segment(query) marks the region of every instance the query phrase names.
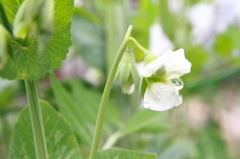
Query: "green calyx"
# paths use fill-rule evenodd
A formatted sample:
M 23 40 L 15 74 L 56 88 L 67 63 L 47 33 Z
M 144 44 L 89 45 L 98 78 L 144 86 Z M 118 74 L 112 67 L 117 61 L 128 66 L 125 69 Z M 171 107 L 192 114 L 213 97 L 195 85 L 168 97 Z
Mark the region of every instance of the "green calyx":
M 145 66 L 151 62 L 157 59 L 157 56 L 152 53 L 148 51 L 149 52 L 145 52 L 144 59 L 144 64 Z
M 122 88 L 122 92 L 128 94 L 129 94 L 133 93 L 135 86 L 138 85 L 139 81 L 139 75 L 138 70 L 135 63 L 135 58 L 133 53 L 132 50 L 127 48 L 127 49 L 124 54 L 118 67 L 117 77 L 119 80 Z

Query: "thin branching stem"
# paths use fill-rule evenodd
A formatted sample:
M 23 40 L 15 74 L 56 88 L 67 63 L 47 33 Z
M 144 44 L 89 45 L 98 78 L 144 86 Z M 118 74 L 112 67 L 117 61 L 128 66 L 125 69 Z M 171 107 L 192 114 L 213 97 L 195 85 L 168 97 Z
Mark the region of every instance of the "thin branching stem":
M 146 49 L 139 44 L 135 38 L 131 37 L 127 38 L 134 43 L 142 52 L 146 53 L 150 52 L 150 51 Z
M 129 38 L 132 28 L 131 24 L 128 28 L 128 29 L 121 45 L 116 56 L 112 66 L 106 83 L 102 97 L 101 101 L 97 118 L 96 126 L 92 144 L 90 155 L 90 159 L 95 159 L 97 154 L 99 143 L 101 135 L 102 125 L 103 125 L 104 115 L 106 110 L 106 106 L 108 101 L 111 89 L 114 81 L 115 75 L 117 71 L 118 66 L 120 61 L 129 41 Z

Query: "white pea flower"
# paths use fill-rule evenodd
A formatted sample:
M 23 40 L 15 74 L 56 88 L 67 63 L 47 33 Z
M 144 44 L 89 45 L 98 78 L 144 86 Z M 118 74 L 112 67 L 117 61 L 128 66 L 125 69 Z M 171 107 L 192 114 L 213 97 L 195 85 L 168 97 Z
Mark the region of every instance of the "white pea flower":
M 185 58 L 183 49 L 180 49 L 174 52 L 170 50 L 166 51 L 164 54 L 157 58 L 151 58 L 154 60 L 146 62 L 149 63 L 143 68 L 141 74 L 143 78 L 142 81 L 142 92 L 144 95 L 144 107 L 157 111 L 163 111 L 171 108 L 175 106 L 179 106 L 182 102 L 182 98 L 179 94 L 179 90 L 183 88 L 183 82 L 179 77 L 185 74 L 190 72 L 191 67 L 191 63 Z M 152 57 L 154 54 L 149 55 Z M 146 61 L 146 57 L 145 60 Z

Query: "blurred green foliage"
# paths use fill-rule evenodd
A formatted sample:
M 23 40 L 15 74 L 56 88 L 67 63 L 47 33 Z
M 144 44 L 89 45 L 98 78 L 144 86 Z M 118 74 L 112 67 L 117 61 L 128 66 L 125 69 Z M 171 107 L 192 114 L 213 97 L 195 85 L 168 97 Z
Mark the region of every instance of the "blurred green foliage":
M 185 83 L 184 89 L 180 93 L 184 96 L 183 104 L 177 108 L 163 112 L 156 112 L 142 108 L 142 103 L 137 103 L 137 93 L 130 96 L 122 95 L 118 82 L 114 85 L 106 114 L 100 148 L 106 148 L 119 147 L 134 150 L 139 152 L 127 152 L 134 155 L 141 153 L 153 153 L 162 159 L 239 159 L 240 155 L 237 151 L 233 153 L 231 144 L 226 141 L 224 128 L 220 120 L 221 112 L 230 109 L 228 104 L 223 105 L 225 101 L 231 102 L 231 98 L 225 97 L 224 93 L 229 94 L 225 88 L 237 88 L 231 90 L 235 98 L 240 94 L 239 88 L 240 72 L 240 29 L 235 26 L 230 26 L 223 32 L 216 35 L 212 44 L 208 46 L 192 43 L 191 34 L 193 29 L 189 22 L 185 11 L 202 0 L 195 1 L 191 0 L 185 1 L 182 10 L 177 14 L 171 11 L 171 4 L 166 0 L 154 0 L 150 1 L 142 0 L 92 0 L 82 2 L 80 6 L 76 6 L 72 21 L 72 36 L 74 57 L 80 57 L 87 63 L 88 67 L 98 68 L 103 73 L 103 81 L 97 86 L 91 84 L 83 78 L 70 78 L 64 81 L 59 80 L 51 74 L 51 84 L 49 84 L 49 77 L 39 81 L 40 96 L 49 102 L 63 117 L 75 135 L 83 158 L 88 157 L 99 104 L 105 81 L 111 65 L 128 25 L 133 24 L 132 36 L 145 48 L 149 49 L 149 29 L 155 23 L 161 24 L 164 33 L 173 44 L 174 49 L 184 48 L 186 57 L 192 64 L 191 73 L 181 77 Z M 0 158 L 7 158 L 9 139 L 16 116 L 21 108 L 17 103 L 26 96 L 22 90 L 23 83 L 19 82 L 13 85 L 0 88 Z M 100 151 L 98 158 L 126 151 L 126 150 L 113 149 Z M 136 59 L 140 63 L 143 59 L 143 53 L 133 46 Z M 198 106 L 195 100 L 196 97 L 204 103 L 202 107 L 207 113 L 195 110 Z M 195 113 L 203 117 L 201 124 L 191 118 Z M 27 105 L 24 100 L 22 106 Z M 234 104 L 239 106 L 239 102 Z
M 104 150 L 100 152 L 99 153 L 97 157 L 97 159 L 113 159 L 111 158 L 120 159 L 124 158 L 127 159 L 131 159 L 135 158 L 140 159 L 157 159 L 157 156 L 154 154 L 149 154 L 136 152 L 122 149 L 118 149 L 114 148 L 112 149 Z
M 105 72 L 106 67 L 105 65 L 106 57 L 104 54 L 105 50 L 105 37 L 103 29 L 98 18 L 96 15 L 89 13 L 85 10 L 82 8 L 77 8 L 73 16 L 72 21 L 73 19 L 72 28 L 72 38 L 74 42 L 75 40 L 74 46 L 78 51 L 81 55 L 84 60 L 88 63 L 95 67 L 99 68 Z

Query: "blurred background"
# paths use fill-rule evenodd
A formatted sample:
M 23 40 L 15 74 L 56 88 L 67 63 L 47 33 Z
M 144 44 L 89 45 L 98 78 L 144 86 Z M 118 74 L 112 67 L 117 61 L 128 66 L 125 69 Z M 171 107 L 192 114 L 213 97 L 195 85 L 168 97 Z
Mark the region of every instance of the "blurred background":
M 156 112 L 144 109 L 141 101 L 137 104 L 137 92 L 130 96 L 122 94 L 119 82 L 115 82 L 111 95 L 102 136 L 101 148 L 119 147 L 144 152 L 156 153 L 162 159 L 240 159 L 240 52 L 240 1 L 236 0 L 75 0 L 75 12 L 72 18 L 72 38 L 73 44 L 69 51 L 66 60 L 62 62 L 62 67 L 55 70 L 57 79 L 50 81 L 48 73 L 45 78 L 38 80 L 39 96 L 50 103 L 64 116 L 76 135 L 83 158 L 88 156 L 98 108 L 105 82 L 113 60 L 129 25 L 133 25 L 132 36 L 143 46 L 159 56 L 168 49 L 176 50 L 184 47 L 186 57 L 192 64 L 191 73 L 183 76 L 184 88 L 180 92 L 183 97 L 183 105 L 164 112 Z M 0 79 L 0 159 L 7 158 L 8 147 L 12 130 L 20 110 L 27 104 L 27 100 L 23 81 L 11 81 Z M 73 115 L 82 126 L 74 125 L 59 107 L 63 100 L 71 100 L 67 107 L 77 106 L 78 115 Z M 139 70 L 142 66 L 143 53 L 132 45 Z M 57 94 L 60 90 L 63 94 Z

